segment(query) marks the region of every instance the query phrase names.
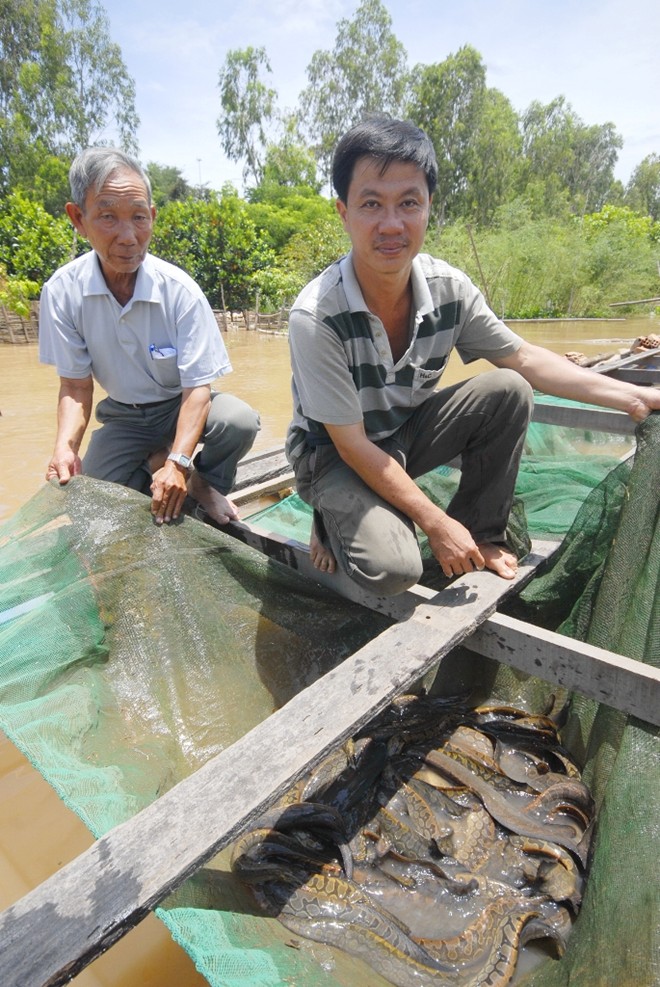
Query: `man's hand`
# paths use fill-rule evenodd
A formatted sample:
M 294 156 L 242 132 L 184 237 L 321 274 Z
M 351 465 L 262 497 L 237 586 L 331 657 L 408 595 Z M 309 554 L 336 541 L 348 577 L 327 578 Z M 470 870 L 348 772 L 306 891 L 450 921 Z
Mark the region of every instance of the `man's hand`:
M 469 532 L 461 523 L 443 514 L 442 518 L 427 534 L 430 546 L 445 575 L 449 577 L 470 573 L 475 570 L 489 569 L 504 579 L 514 579 L 518 569 L 518 562 L 514 553 L 504 546 L 488 542 L 476 544 Z
M 63 453 L 59 453 L 55 449 L 53 456 L 48 464 L 46 474 L 46 480 L 58 479 L 61 486 L 64 485 L 69 481 L 72 476 L 82 474 L 82 461 L 78 455 L 68 449 Z
M 172 461 L 168 460 L 165 465 L 154 473 L 151 486 L 152 495 L 151 512 L 157 525 L 178 519 L 188 492 L 187 483 L 187 471 Z
M 485 561 L 479 547 L 475 542 L 470 533 L 460 522 L 443 513 L 441 518 L 426 532 L 430 547 L 445 576 L 450 577 L 469 573 L 475 570 L 483 570 L 485 566 Z
M 57 412 L 57 435 L 54 450 L 46 470 L 46 480 L 58 479 L 61 485 L 65 485 L 71 477 L 82 473 L 82 462 L 78 452 L 91 414 L 94 386 L 92 376 L 82 379 L 60 377 Z
M 636 388 L 636 393 L 628 408 L 626 409 L 628 414 L 638 423 L 644 420 L 650 414 L 654 411 L 660 411 L 660 388 L 641 386 Z
M 181 404 L 178 417 L 176 432 L 169 447 L 179 453 L 184 453 L 192 457 L 205 425 L 211 404 L 211 392 L 210 385 L 202 385 L 192 388 L 183 388 Z M 165 464 L 153 474 L 151 487 L 152 497 L 151 512 L 157 524 L 168 523 L 178 518 L 188 492 L 188 471 L 172 460 L 166 460 Z

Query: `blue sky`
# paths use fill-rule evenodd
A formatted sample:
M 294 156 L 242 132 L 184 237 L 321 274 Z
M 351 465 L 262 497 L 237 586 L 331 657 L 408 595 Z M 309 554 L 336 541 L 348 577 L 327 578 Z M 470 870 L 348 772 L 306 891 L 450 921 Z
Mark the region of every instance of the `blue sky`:
M 407 51 L 409 65 L 438 63 L 467 43 L 478 49 L 486 66 L 486 84 L 502 91 L 520 113 L 535 99 L 545 103 L 562 94 L 586 124 L 613 123 L 624 142 L 615 174 L 625 183 L 636 165 L 650 152 L 660 153 L 659 67 L 660 5 L 657 0 L 453 0 L 383 0 L 392 18 L 392 29 Z M 189 182 L 219 188 L 228 179 L 241 189 L 241 167 L 225 160 L 215 124 L 220 112 L 218 74 L 229 49 L 265 46 L 273 70 L 267 83 L 278 92 L 280 109 L 293 109 L 306 82 L 306 69 L 316 49 L 333 49 L 338 20 L 353 17 L 359 0 L 189 0 L 101 0 L 109 18 L 112 39 L 120 45 L 125 63 L 136 84 L 137 108 L 141 121 L 139 136 L 141 159 L 179 167 Z

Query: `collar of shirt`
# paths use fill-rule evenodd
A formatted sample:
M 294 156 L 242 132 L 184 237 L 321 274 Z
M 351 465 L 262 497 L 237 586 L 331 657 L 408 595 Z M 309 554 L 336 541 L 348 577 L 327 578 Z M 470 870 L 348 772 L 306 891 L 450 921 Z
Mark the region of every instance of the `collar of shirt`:
M 433 311 L 434 307 L 430 290 L 426 279 L 424 275 L 419 255 L 412 260 L 411 276 L 413 296 L 413 308 L 416 314 L 415 322 L 419 323 L 425 314 Z M 352 261 L 352 252 L 348 252 L 339 262 L 340 271 L 349 311 L 354 312 L 368 312 L 369 310 L 364 300 L 354 269 Z
M 135 287 L 130 303 L 139 301 L 159 303 L 160 299 L 157 288 L 155 273 L 150 256 L 148 253 L 138 269 Z M 90 251 L 89 258 L 82 284 L 83 295 L 90 295 L 111 294 L 102 272 L 96 251 Z

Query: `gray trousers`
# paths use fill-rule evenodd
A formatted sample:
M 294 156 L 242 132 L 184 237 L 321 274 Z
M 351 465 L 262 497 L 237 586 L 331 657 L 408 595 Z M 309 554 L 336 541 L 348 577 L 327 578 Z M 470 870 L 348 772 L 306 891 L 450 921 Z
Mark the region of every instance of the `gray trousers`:
M 477 542 L 502 542 L 512 504 L 518 469 L 533 405 L 533 390 L 517 372 L 503 369 L 485 373 L 456 385 L 438 390 L 420 406 L 392 437 L 377 443 L 414 478 L 461 457 L 461 478 L 456 492 L 446 513 L 463 523 Z M 332 443 L 311 448 L 298 461 L 295 468 L 299 496 L 314 508 L 324 536 L 340 566 L 361 586 L 381 595 L 396 595 L 418 582 L 422 572 L 422 562 L 413 522 L 372 491 L 341 459 Z
M 150 494 L 151 476 L 146 461 L 150 455 L 173 441 L 175 435 L 181 400 L 177 397 L 159 404 L 140 408 L 118 402 L 108 397 L 97 403 L 96 416 L 102 427 L 93 432 L 83 462 L 83 472 L 98 479 L 117 483 Z M 194 464 L 201 477 L 222 494 L 227 495 L 234 484 L 238 462 L 251 448 L 260 426 L 259 415 L 245 402 L 230 394 L 212 392 L 210 409 L 200 441 L 204 444 L 195 457 Z

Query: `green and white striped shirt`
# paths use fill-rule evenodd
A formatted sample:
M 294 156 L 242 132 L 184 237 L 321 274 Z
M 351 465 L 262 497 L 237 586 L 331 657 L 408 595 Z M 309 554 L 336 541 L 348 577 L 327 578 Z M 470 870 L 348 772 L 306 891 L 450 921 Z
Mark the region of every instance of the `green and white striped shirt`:
M 523 340 L 500 321 L 488 307 L 482 294 L 463 272 L 429 255 L 419 254 L 412 263 L 413 321 L 409 347 L 395 365 L 383 323 L 367 309 L 355 275 L 350 253 L 326 269 L 302 290 L 289 315 L 289 337 L 293 378 L 294 417 L 288 431 L 286 449 L 290 462 L 295 463 L 307 446 L 329 441 L 324 424 L 347 425 L 363 421 L 367 437 L 376 442 L 392 435 L 436 388 L 454 346 L 464 363 L 516 352 Z

